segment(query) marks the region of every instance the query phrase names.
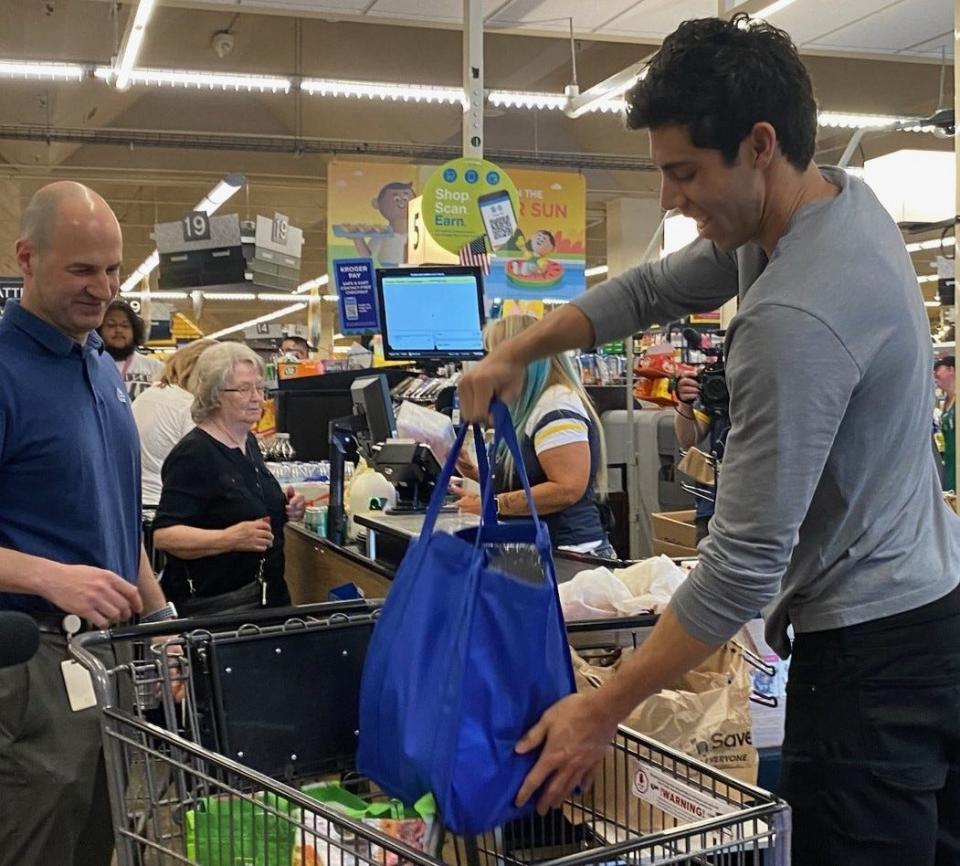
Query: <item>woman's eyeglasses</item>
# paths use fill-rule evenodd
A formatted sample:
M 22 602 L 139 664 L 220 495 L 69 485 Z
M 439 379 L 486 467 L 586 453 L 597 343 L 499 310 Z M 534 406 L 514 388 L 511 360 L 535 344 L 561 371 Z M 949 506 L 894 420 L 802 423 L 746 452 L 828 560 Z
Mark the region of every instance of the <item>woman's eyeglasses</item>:
M 254 391 L 255 391 L 262 395 L 266 394 L 267 390 L 266 383 L 254 385 L 247 383 L 237 388 L 224 388 L 223 391 L 233 393 L 239 393 L 247 397 L 251 396 Z

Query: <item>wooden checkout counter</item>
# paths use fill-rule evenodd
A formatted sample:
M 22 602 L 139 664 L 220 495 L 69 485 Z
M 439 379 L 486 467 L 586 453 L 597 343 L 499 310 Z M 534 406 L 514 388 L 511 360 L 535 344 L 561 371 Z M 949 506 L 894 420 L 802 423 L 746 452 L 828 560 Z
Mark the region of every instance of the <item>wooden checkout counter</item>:
M 373 512 L 353 518 L 367 532 L 366 546 L 341 546 L 306 529 L 302 524 L 288 523 L 285 529 L 286 578 L 293 605 L 326 602 L 331 589 L 351 582 L 361 589 L 367 598 L 380 598 L 386 595 L 393 576 L 411 540 L 419 536 L 424 514 L 405 514 L 395 515 Z M 558 582 L 571 579 L 578 572 L 610 561 L 570 552 L 554 550 L 554 559 Z M 437 530 L 450 532 L 476 525 L 480 519 L 474 515 L 442 512 L 437 519 Z

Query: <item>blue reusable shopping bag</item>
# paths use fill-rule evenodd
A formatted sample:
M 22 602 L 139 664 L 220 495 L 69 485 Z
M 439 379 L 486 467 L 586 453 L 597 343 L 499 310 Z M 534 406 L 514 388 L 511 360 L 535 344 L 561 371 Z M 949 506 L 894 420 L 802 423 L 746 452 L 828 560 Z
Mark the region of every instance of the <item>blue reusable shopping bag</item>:
M 397 572 L 369 646 L 361 685 L 358 768 L 390 795 L 411 804 L 426 792 L 434 793 L 445 826 L 462 835 L 479 834 L 533 809 L 533 798 L 521 811 L 512 802 L 538 754 L 517 755 L 513 749 L 520 738 L 554 702 L 574 692 L 573 672 L 558 596 L 548 531 L 537 517 L 508 409 L 496 400 L 492 406 L 496 436 L 493 455 L 502 437 L 512 454 L 532 512 L 531 519 L 498 524 L 493 503 L 493 481 L 479 431 L 476 427 L 483 514 L 480 526 L 450 534 L 433 530 L 466 431 L 461 429 L 435 489 L 418 542 L 412 543 Z M 497 567 L 496 561 L 506 551 L 531 553 L 540 577 L 518 577 Z

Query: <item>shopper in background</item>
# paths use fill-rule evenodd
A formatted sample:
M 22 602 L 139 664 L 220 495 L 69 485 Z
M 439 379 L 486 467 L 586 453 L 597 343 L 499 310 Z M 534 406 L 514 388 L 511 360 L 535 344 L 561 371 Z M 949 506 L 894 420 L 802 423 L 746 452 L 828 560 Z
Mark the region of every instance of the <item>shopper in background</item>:
M 290 485 L 285 493 L 267 469 L 251 429 L 262 413 L 265 390 L 263 362 L 250 348 L 237 343 L 222 343 L 203 351 L 194 370 L 192 416 L 197 426 L 175 446 L 162 466 L 162 492 L 154 523 L 154 546 L 169 556 L 164 572 L 164 589 L 184 614 L 202 614 L 249 609 L 290 603 L 284 579 L 283 528 L 288 519 L 302 520 L 305 500 Z
M 727 437 L 730 427 L 729 414 L 714 412 L 704 406 L 700 398 L 700 385 L 695 377 L 681 377 L 677 380 L 676 395 L 678 402 L 674 424 L 679 446 L 684 450 L 703 444 L 702 450 L 718 463 L 722 460 Z M 718 472 L 714 469 L 714 485 L 696 484 L 696 515 L 695 520 L 697 545 L 709 534 L 709 524 L 714 514 Z
M 97 331 L 103 341 L 104 347 L 114 360 L 127 389 L 131 401 L 148 388 L 162 367 L 161 363 L 138 352 L 136 348 L 142 345 L 146 337 L 144 322 L 125 300 L 116 299 L 110 303 L 102 324 Z
M 309 358 L 310 348 L 307 340 L 299 336 L 294 335 L 284 337 L 280 346 L 280 353 L 283 359 L 288 360 L 306 360 Z
M 8 301 L 0 325 L 0 610 L 21 610 L 35 618 L 42 632 L 39 650 L 30 662 L 0 670 L 0 865 L 53 864 L 60 866 L 108 866 L 112 860 L 113 832 L 101 744 L 100 713 L 95 707 L 72 713 L 60 664 L 68 658 L 64 619 L 69 612 L 83 629 L 121 623 L 140 611 L 158 621 L 170 615 L 140 543 L 139 447 L 127 395 L 95 329 L 118 290 L 122 250 L 121 231 L 113 211 L 99 195 L 75 182 L 57 182 L 41 188 L 25 208 L 15 256 L 24 278 L 22 302 Z
M 133 405 L 133 415 L 140 436 L 142 495 L 144 507 L 154 507 L 160 502 L 162 465 L 172 449 L 195 425 L 191 413 L 193 400 L 191 377 L 202 351 L 216 344 L 215 340 L 201 339 L 188 344 L 169 357 L 160 374 L 160 378 L 139 396 Z
M 601 423 L 569 356 L 559 354 L 532 362 L 520 371 L 521 389 L 510 408 L 537 511 L 547 524 L 553 546 L 615 560 L 618 556 L 609 541 L 601 517 L 600 496 L 605 487 L 605 450 Z M 496 508 L 498 516 L 505 518 L 530 515 L 527 499 L 515 471 L 512 458 L 504 447 L 498 458 L 502 463 L 497 472 Z M 538 321 L 531 315 L 512 315 L 486 325 L 484 337 L 485 346 L 489 352 L 502 342 L 523 332 Z M 480 497 L 454 485 L 454 491 L 460 495 L 458 503 L 460 510 L 480 514 Z M 457 467 L 468 477 L 477 480 L 476 467 L 463 460 Z
M 956 430 L 955 409 L 956 387 L 955 360 L 954 356 L 947 356 L 937 360 L 934 364 L 934 376 L 935 384 L 945 395 L 944 407 L 941 417 L 940 430 L 943 440 L 943 477 L 942 486 L 945 491 L 956 491 Z
M 517 797 L 522 803 L 541 787 L 539 810 L 558 804 L 600 762 L 620 720 L 648 695 L 674 682 L 762 610 L 769 642 L 784 658 L 792 651 L 786 628 L 794 628 L 780 791 L 792 805 L 794 865 L 960 863 L 960 522 L 943 504 L 930 444 L 932 358 L 929 323 L 900 231 L 866 184 L 838 169 L 813 165 L 818 116 L 810 79 L 787 33 L 739 16 L 684 22 L 663 44 L 626 98 L 628 125 L 649 131 L 652 160 L 661 172 L 661 205 L 697 220 L 699 239 L 665 258 L 633 268 L 554 311 L 521 335 L 500 345 L 460 381 L 464 420 L 485 418 L 493 394 L 513 398 L 525 366 L 537 358 L 626 337 L 649 325 L 716 308 L 739 294 L 741 305 L 726 334 L 726 371 L 732 419 L 711 533 L 699 546 L 699 561 L 648 638 L 602 689 L 568 698 L 549 710 L 517 746 L 522 753 L 545 746 Z

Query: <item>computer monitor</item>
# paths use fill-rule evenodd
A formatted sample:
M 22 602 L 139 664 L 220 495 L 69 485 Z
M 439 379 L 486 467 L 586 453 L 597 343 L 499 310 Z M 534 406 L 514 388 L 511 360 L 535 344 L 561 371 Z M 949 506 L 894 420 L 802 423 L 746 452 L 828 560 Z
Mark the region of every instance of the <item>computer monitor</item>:
M 482 334 L 485 319 L 484 312 L 482 274 L 479 267 L 451 266 L 377 269 L 377 286 L 381 332 L 385 359 L 394 360 L 479 360 L 485 355 Z
M 382 443 L 396 436 L 396 425 L 387 378 L 383 374 L 355 379 L 350 388 L 354 415 L 364 418 L 365 436 L 358 432 L 357 436 L 358 440 L 367 439 L 364 443 L 368 448 Z

